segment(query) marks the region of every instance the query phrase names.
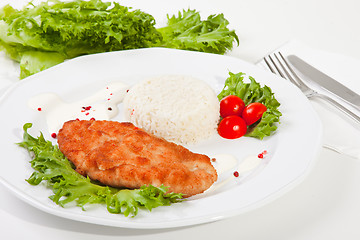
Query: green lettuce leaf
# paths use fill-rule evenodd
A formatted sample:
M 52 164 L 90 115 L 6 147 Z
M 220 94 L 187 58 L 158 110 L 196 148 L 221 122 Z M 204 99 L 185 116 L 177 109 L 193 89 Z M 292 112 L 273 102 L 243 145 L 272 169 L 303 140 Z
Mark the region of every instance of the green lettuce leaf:
M 53 52 L 31 51 L 27 51 L 22 53 L 22 56 L 20 62 L 20 78 L 22 79 L 31 75 L 39 72 L 49 68 L 63 62 L 65 60 L 65 56 L 64 55 L 57 52 Z
M 5 8 L 4 12 L 0 17 L 3 26 L 3 30 L 7 30 L 2 35 L 2 40 L 10 44 L 15 43 L 45 51 L 57 51 L 70 57 L 74 57 L 83 54 L 95 53 L 99 52 L 147 47 L 160 40 L 161 36 L 155 29 L 155 19 L 150 15 L 138 10 L 131 11 L 128 7 L 122 6 L 115 2 L 113 7 L 110 7 L 111 3 L 98 0 L 83 1 L 81 0 L 75 0 L 68 2 L 62 2 L 58 0 L 51 0 L 35 6 L 30 3 L 21 10 L 12 9 L 9 5 Z
M 8 5 L 4 7 L 0 10 L 0 43 L 13 59 L 20 59 L 25 52 L 37 50 L 43 52 L 56 52 L 62 55 L 66 58 L 72 58 L 80 55 L 112 51 L 138 48 L 151 47 L 161 40 L 161 35 L 155 28 L 155 20 L 151 15 L 138 10 L 131 11 L 130 8 L 122 6 L 115 2 L 113 4 L 99 0 L 81 1 L 83 0 L 75 0 L 68 2 L 62 2 L 58 0 L 50 0 L 34 6 L 31 2 L 21 10 L 17 10 Z M 43 67 L 33 67 L 40 70 Z M 14 52 L 18 52 L 16 58 Z M 40 63 L 44 66 L 52 64 L 44 64 Z M 21 74 L 26 77 L 29 74 Z
M 58 147 L 45 139 L 42 133 L 36 138 L 32 136 L 28 133 L 28 129 L 32 127 L 32 123 L 26 123 L 23 127 L 24 131 L 23 142 L 17 144 L 26 149 L 33 154 L 33 158 L 30 162 L 33 169 L 35 170 L 27 180 L 27 182 L 33 185 L 38 185 L 44 180 L 55 193 L 49 198 L 64 208 L 69 202 L 74 202 L 84 210 L 86 210 L 86 205 L 93 204 L 105 204 L 109 213 L 122 214 L 133 217 L 137 215 L 139 208 L 146 209 L 150 211 L 154 208 L 161 206 L 167 206 L 173 203 L 182 201 L 182 194 L 178 193 L 167 193 L 168 188 L 164 186 L 159 187 L 155 187 L 151 185 L 143 186 L 139 189 L 119 189 L 100 185 L 88 178 L 81 175 L 74 170 L 74 166 L 61 152 Z
M 178 13 L 178 16 L 173 15 L 172 17 L 167 16 L 168 20 L 167 26 L 157 29 L 163 35 L 163 40 L 160 45 L 164 47 L 190 50 L 204 52 L 223 54 L 227 51 L 232 49 L 234 40 L 239 44 L 239 39 L 235 32 L 228 29 L 229 22 L 225 19 L 223 14 L 211 15 L 205 20 L 201 20 L 200 13 L 195 10 L 189 10 Z
M 20 62 L 21 68 L 21 79 L 51 66 L 62 60 L 61 58 L 67 59 L 87 54 L 132 49 L 152 47 L 165 47 L 223 54 L 232 48 L 234 40 L 239 42 L 237 35 L 227 28 L 228 22 L 222 14 L 209 16 L 207 20 L 201 21 L 199 13 L 194 10 L 184 11 L 177 16 L 169 17 L 168 27 L 156 29 L 155 20 L 153 16 L 142 11 L 123 6 L 118 3 L 104 2 L 100 0 L 75 0 L 63 2 L 59 0 L 49 0 L 35 5 L 30 3 L 20 10 L 14 9 L 9 4 L 0 9 L 0 50 L 4 51 L 14 60 Z M 46 52 L 57 53 L 56 61 L 44 56 Z M 41 52 L 41 57 L 35 54 L 36 50 Z M 24 66 L 25 62 L 29 66 Z
M 277 124 L 280 120 L 281 113 L 278 109 L 280 103 L 276 99 L 271 89 L 267 86 L 262 87 L 253 77 L 249 76 L 250 83 L 244 82 L 245 73 L 240 72 L 236 74 L 229 72 L 229 76 L 226 80 L 223 90 L 218 94 L 219 101 L 225 97 L 229 95 L 235 95 L 239 97 L 244 101 L 245 105 L 256 102 L 259 102 L 263 104 L 267 107 L 267 111 L 263 115 L 260 121 L 250 126 L 249 127 L 246 136 L 262 139 L 267 136 L 271 136 L 270 135 L 277 130 Z

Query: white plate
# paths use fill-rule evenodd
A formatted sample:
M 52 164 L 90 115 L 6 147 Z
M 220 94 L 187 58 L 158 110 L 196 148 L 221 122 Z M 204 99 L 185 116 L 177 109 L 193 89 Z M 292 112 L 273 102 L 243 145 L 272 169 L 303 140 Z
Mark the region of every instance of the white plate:
M 264 205 L 289 190 L 304 179 L 311 168 L 321 144 L 322 128 L 319 119 L 304 95 L 289 83 L 248 63 L 232 57 L 171 49 L 154 48 L 150 49 L 132 50 L 99 54 L 81 57 L 71 60 L 21 81 L 6 92 L 0 100 L 1 123 L 0 128 L 0 144 L 2 151 L 0 174 L 0 182 L 10 189 L 26 202 L 42 210 L 55 215 L 80 221 L 104 225 L 132 228 L 169 228 L 209 222 L 240 214 Z M 14 144 L 22 141 L 22 127 L 24 123 L 31 122 L 35 125 L 28 131 L 34 136 L 38 136 L 40 130 L 50 140 L 46 125 L 39 112 L 33 111 L 27 106 L 27 102 L 31 97 L 44 92 L 54 92 L 68 101 L 75 101 L 92 93 L 110 81 L 121 81 L 132 84 L 144 78 L 165 74 L 175 74 L 190 75 L 208 82 L 218 93 L 222 88 L 229 71 L 234 73 L 243 72 L 254 77 L 257 81 L 270 87 L 281 104 L 280 110 L 283 114 L 277 133 L 263 141 L 245 137 L 235 140 L 226 140 L 217 136 L 189 148 L 194 151 L 210 155 L 217 154 L 232 154 L 240 162 L 250 155 L 254 155 L 264 150 L 268 151 L 261 168 L 245 178 L 235 178 L 224 187 L 194 197 L 184 202 L 154 209 L 150 212 L 141 209 L 135 218 L 127 218 L 120 214 L 109 214 L 104 206 L 96 206 L 84 211 L 77 207 L 61 208 L 47 198 L 53 192 L 44 185 L 32 186 L 25 181 L 33 171 L 29 165 L 30 157 L 26 150 Z M 219 177 L 219 182 L 225 181 L 226 174 L 231 175 L 230 171 Z M 121 111 L 115 120 L 122 120 Z

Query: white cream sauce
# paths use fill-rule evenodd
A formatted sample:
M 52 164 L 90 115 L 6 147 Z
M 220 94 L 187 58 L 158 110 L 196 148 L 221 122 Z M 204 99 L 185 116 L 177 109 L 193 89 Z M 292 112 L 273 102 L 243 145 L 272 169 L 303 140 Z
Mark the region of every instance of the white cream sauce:
M 231 169 L 235 168 L 238 163 L 238 161 L 234 156 L 227 154 L 217 154 L 212 156 L 213 161 L 213 165 L 217 171 L 217 174 L 220 175 Z
M 237 180 L 235 178 L 240 178 L 247 174 L 251 173 L 251 172 L 256 170 L 260 165 L 264 159 L 258 157 L 258 155 L 251 155 L 247 157 L 239 164 L 237 159 L 234 156 L 226 154 L 220 154 L 212 156 L 217 160 L 213 160 L 213 165 L 217 171 L 219 178 L 223 174 L 232 169 L 232 173 L 228 173 L 228 177 L 220 181 L 214 183 L 206 192 L 206 194 L 210 193 L 218 189 L 223 187 L 231 181 Z M 234 176 L 233 172 L 238 172 L 239 176 L 237 177 Z
M 251 155 L 247 157 L 239 164 L 236 171 L 239 173 L 240 177 L 243 174 L 245 174 L 253 170 L 259 166 L 263 159 L 260 158 L 256 155 Z
M 75 119 L 84 120 L 89 120 L 93 118 L 97 120 L 109 120 L 117 115 L 119 110 L 117 105 L 122 102 L 128 89 L 127 85 L 121 82 L 113 82 L 102 89 L 93 95 L 78 101 L 69 103 L 60 98 L 56 93 L 46 93 L 35 96 L 28 100 L 28 105 L 31 109 L 35 110 L 44 115 L 50 133 L 58 133 L 64 122 Z
M 260 158 L 256 155 L 251 155 L 247 157 L 238 165 L 238 161 L 234 156 L 227 154 L 219 154 L 212 157 L 216 159 L 213 164 L 217 171 L 218 175 L 220 175 L 231 169 L 235 169 L 232 171 L 236 171 L 241 175 L 253 170 L 257 167 L 258 167 L 262 160 L 261 158 Z

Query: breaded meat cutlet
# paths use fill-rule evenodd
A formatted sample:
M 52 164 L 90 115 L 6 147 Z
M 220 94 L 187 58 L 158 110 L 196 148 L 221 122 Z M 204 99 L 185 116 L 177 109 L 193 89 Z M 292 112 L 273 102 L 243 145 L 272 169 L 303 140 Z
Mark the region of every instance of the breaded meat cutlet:
M 83 120 L 73 120 L 65 123 L 57 136 L 59 148 L 64 155 L 75 165 L 76 171 L 85 176 L 89 176 L 92 180 L 97 180 L 106 185 L 117 187 L 123 187 L 132 189 L 139 188 L 143 185 L 152 185 L 158 187 L 162 185 L 169 187 L 169 192 L 182 193 L 187 197 L 204 192 L 207 189 L 217 180 L 217 173 L 215 169 L 212 165 L 208 156 L 201 154 L 193 153 L 184 147 L 155 136 L 141 129 L 136 127 L 131 123 L 126 122 Z

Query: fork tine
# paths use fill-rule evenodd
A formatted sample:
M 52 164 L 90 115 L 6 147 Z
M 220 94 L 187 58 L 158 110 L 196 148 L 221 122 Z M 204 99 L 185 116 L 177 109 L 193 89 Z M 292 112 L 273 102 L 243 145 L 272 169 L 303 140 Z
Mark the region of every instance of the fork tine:
M 286 77 L 280 69 L 279 70 L 278 64 L 276 64 L 273 58 L 269 55 L 269 58 L 276 69 L 279 75 L 284 78 L 286 79 Z M 277 58 L 275 54 L 273 55 Z
M 298 85 L 302 85 L 306 86 L 306 85 L 296 73 L 285 58 L 281 53 L 282 52 L 278 52 L 278 53 L 286 65 L 287 67 L 290 71 L 293 76 L 296 80 L 298 84 Z
M 279 51 L 276 55 L 276 53 L 271 54 L 273 55 L 268 55 L 267 58 L 271 61 L 269 62 L 265 56 L 264 60 L 270 70 L 271 71 L 276 74 L 281 76 L 281 77 L 290 81 L 298 87 L 299 87 L 299 84 L 294 78 L 290 72 L 293 73 L 293 71 L 288 64 L 283 56 Z M 281 59 L 277 56 L 277 54 L 280 55 Z M 282 59 L 285 64 L 285 65 L 282 63 Z M 276 71 L 274 69 L 275 67 Z M 289 71 L 287 69 L 288 67 Z M 271 62 L 272 64 L 269 63 Z M 274 68 L 271 67 L 273 66 Z
M 270 70 L 272 73 L 276 74 L 276 72 L 271 66 L 271 65 L 266 58 L 265 56 L 264 58 L 263 58 L 267 66 Z M 270 56 L 269 57 L 270 59 Z
M 287 77 L 287 79 L 291 81 L 294 84 L 298 86 L 298 82 L 296 82 L 296 81 L 289 72 L 283 64 L 279 58 L 275 53 L 274 55 L 281 67 L 285 73 Z M 290 67 L 289 66 L 280 52 L 278 52 L 278 53 L 284 61 L 287 67 L 288 67 Z M 290 70 L 291 72 L 291 69 L 289 68 Z

